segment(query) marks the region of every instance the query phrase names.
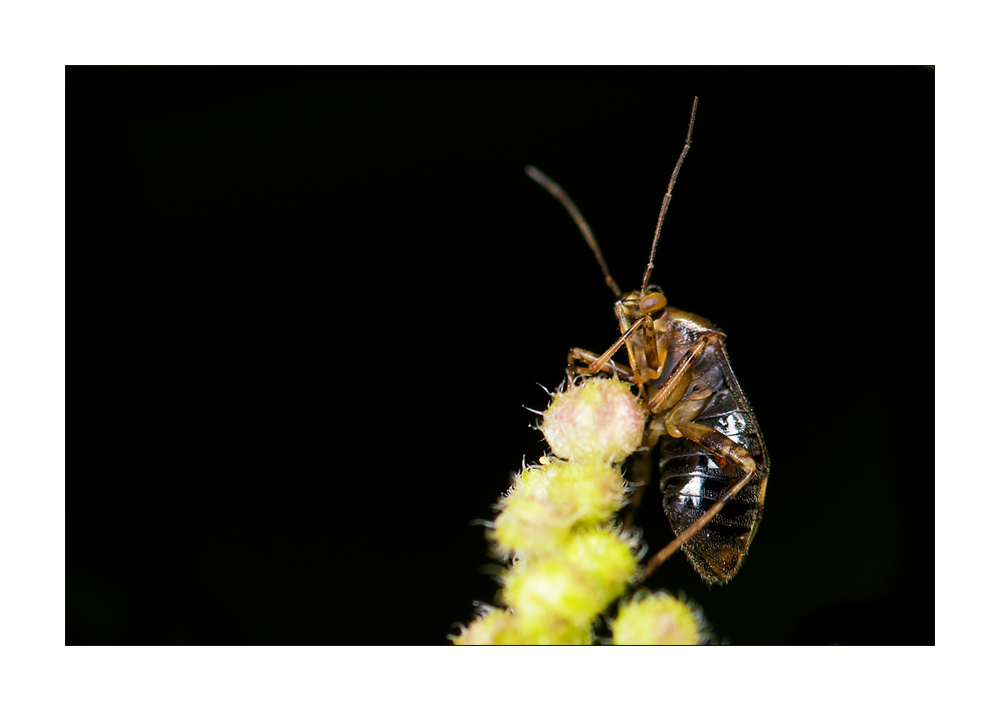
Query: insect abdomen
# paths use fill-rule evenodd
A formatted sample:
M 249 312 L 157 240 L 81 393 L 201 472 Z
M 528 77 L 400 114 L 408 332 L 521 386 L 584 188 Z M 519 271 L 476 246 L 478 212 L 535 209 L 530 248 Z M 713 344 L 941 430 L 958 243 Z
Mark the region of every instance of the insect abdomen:
M 747 551 L 760 517 L 761 509 L 756 500 L 760 489 L 758 482 L 751 482 L 729 502 L 717 516 L 683 546 L 683 550 L 699 574 L 710 584 L 725 582 L 735 575 Z M 663 470 L 661 484 L 664 494 L 664 508 L 675 535 L 681 533 L 701 517 L 733 482 L 707 454 L 674 458 Z

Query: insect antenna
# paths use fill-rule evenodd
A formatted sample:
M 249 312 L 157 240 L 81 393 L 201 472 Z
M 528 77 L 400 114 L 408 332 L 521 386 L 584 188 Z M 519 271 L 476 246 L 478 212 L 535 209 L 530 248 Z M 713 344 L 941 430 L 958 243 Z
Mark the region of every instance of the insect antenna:
M 657 223 L 649 261 L 644 274 L 640 293 L 645 295 L 653 267 L 653 263 L 665 214 L 672 196 L 672 190 L 684 159 L 691 145 L 691 139 L 698 101 L 697 95 L 693 103 L 685 145 L 673 171 L 668 187 L 662 203 Z
M 559 200 L 577 224 L 585 240 L 592 250 L 600 266 L 607 284 L 619 300 L 622 296 L 622 292 L 612 277 L 594 236 L 589 226 L 578 209 L 566 193 L 557 183 L 533 166 L 528 165 L 525 169 L 526 174 L 538 183 Z

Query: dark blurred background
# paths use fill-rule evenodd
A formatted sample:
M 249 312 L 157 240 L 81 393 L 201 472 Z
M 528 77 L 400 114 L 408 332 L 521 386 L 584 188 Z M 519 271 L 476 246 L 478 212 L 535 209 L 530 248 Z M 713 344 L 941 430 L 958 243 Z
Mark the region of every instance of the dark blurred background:
M 496 593 L 481 525 L 516 469 L 544 452 L 532 413 L 559 382 L 570 346 L 602 351 L 617 335 L 612 296 L 575 226 L 558 203 L 523 174 L 530 162 L 560 182 L 587 217 L 622 288 L 638 288 L 663 194 L 684 139 L 693 95 L 701 97 L 694 141 L 674 193 L 653 276 L 672 304 L 710 319 L 726 331 L 732 365 L 755 410 L 773 461 L 764 519 L 742 572 L 727 587 L 707 589 L 681 556 L 666 563 L 648 583 L 700 603 L 719 640 L 740 644 L 933 644 L 932 404 L 933 69 L 924 68 L 69 68 L 67 72 L 67 223 L 71 260 L 70 339 L 77 410 L 71 426 L 67 518 L 67 642 L 71 644 L 439 644 Z M 671 539 L 656 496 L 647 496 L 637 521 L 654 550 Z

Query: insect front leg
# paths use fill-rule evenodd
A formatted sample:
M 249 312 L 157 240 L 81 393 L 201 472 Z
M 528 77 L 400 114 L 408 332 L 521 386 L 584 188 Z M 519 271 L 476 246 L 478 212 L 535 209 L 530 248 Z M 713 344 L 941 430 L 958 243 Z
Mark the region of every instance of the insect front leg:
M 619 313 L 619 319 L 622 335 L 602 354 L 595 359 L 588 367 L 579 369 L 579 374 L 594 374 L 605 369 L 605 365 L 610 362 L 612 357 L 623 345 L 627 345 L 633 333 L 645 324 L 643 319 L 637 319 L 635 323 L 629 325 L 625 317 L 622 305 L 620 301 L 616 306 Z M 639 372 L 637 368 L 634 355 L 630 347 L 626 347 L 632 369 L 635 376 L 634 382 L 639 382 Z M 573 354 L 574 350 L 569 353 L 572 360 Z
M 591 366 L 601 358 L 598 354 L 579 348 L 572 348 L 568 355 L 568 361 L 575 374 L 590 374 L 593 372 L 590 367 L 575 366 L 575 362 L 583 362 Z M 601 371 L 614 375 L 628 382 L 634 382 L 634 377 L 632 372 L 612 360 L 608 360 L 602 365 Z

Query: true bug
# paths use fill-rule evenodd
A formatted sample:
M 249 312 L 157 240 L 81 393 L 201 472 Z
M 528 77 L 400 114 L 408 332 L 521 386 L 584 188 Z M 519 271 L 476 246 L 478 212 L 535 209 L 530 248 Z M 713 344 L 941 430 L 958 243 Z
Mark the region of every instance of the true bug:
M 760 523 L 769 467 L 765 446 L 752 410 L 733 374 L 723 342 L 726 335 L 704 318 L 668 306 L 661 289 L 648 285 L 660 233 L 677 175 L 690 146 L 698 98 L 694 99 L 686 141 L 672 174 L 659 213 L 652 249 L 640 290 L 623 294 L 610 274 L 593 234 L 578 209 L 559 185 L 530 165 L 525 172 L 558 199 L 572 216 L 597 259 L 607 283 L 617 298 L 615 309 L 622 336 L 601 355 L 575 347 L 569 351 L 570 371 L 577 374 L 609 373 L 633 383 L 652 415 L 645 434 L 644 460 L 633 464 L 632 478 L 635 491 L 625 523 L 629 524 L 649 475 L 649 459 L 652 448 L 660 441 L 660 465 L 663 505 L 676 538 L 646 563 L 644 578 L 680 547 L 707 584 L 728 582 L 738 570 Z M 624 346 L 630 367 L 617 364 L 611 357 Z

